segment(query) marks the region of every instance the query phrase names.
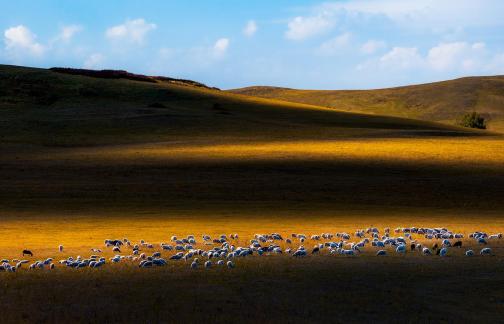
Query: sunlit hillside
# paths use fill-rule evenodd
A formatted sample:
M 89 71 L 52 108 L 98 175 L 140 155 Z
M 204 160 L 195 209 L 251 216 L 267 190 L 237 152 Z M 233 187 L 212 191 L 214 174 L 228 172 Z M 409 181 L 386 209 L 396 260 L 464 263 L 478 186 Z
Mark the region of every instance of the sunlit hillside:
M 74 212 L 109 211 L 113 214 L 119 211 L 155 212 L 189 210 L 205 214 L 233 210 L 261 212 L 274 210 L 290 213 L 291 209 L 327 211 L 366 208 L 378 213 L 400 206 L 414 208 L 489 209 L 503 205 L 494 189 L 501 173 L 500 139 L 489 132 L 409 119 L 342 112 L 333 109 L 244 96 L 187 84 L 175 84 L 163 81 L 147 82 L 64 74 L 42 69 L 2 66 L 0 72 L 1 92 L 1 136 L 3 184 L 0 189 L 2 208 L 13 211 L 55 211 L 70 210 Z M 477 164 L 483 169 L 473 173 Z M 470 198 L 475 194 L 486 200 Z M 458 177 L 445 177 L 455 173 Z M 429 181 L 433 176 L 438 182 Z
M 28 143 L 50 145 L 70 145 L 117 144 L 145 142 L 170 141 L 192 138 L 217 139 L 227 138 L 262 139 L 325 139 L 349 136 L 370 136 L 374 134 L 385 134 L 389 136 L 396 136 L 477 133 L 470 130 L 422 121 L 392 117 L 374 116 L 342 112 L 314 106 L 256 98 L 249 98 L 221 91 L 191 86 L 184 86 L 161 81 L 154 83 L 120 79 L 114 80 L 64 74 L 47 70 L 2 65 L 0 69 L 0 143 Z
M 420 120 L 348 112 L 311 105 L 239 95 L 206 87 L 196 82 L 132 76 L 108 79 L 6 65 L 0 67 L 0 258 L 10 262 L 24 257 L 29 264 L 43 259 L 53 264 L 30 270 L 28 263 L 14 272 L 0 271 L 4 290 L 0 302 L 9 312 L 2 315 L 5 323 L 36 322 L 214 322 L 233 321 L 322 322 L 339 317 L 363 322 L 383 319 L 406 320 L 418 313 L 418 320 L 498 320 L 500 291 L 491 289 L 503 279 L 498 270 L 504 248 L 501 239 L 490 242 L 496 257 L 484 256 L 465 257 L 466 247 L 478 252 L 482 246 L 468 236 L 473 231 L 502 232 L 504 221 L 504 139 L 498 134 Z M 193 235 L 201 252 L 221 245 L 200 240 L 205 235 L 239 234 L 230 244 L 247 247 L 256 233 L 280 232 L 286 238 L 297 232 L 310 234 L 349 232 L 370 226 L 386 227 L 417 226 L 445 226 L 465 235 L 463 249 L 451 249 L 448 257 L 424 256 L 420 250 L 402 255 L 387 247 L 388 256 L 376 256 L 376 246 L 366 246 L 359 255 L 348 256 L 326 251 L 295 259 L 291 252 L 304 242 L 268 241 L 284 251 L 233 259 L 232 267 L 223 264 L 202 265 L 211 257 L 197 254 L 187 261 L 171 259 L 177 251 L 166 250 L 161 243 L 175 244 L 169 237 Z M 167 263 L 162 267 L 142 268 L 131 247 L 104 246 L 104 239 L 127 239 L 139 244 L 144 259 L 155 253 Z M 447 299 L 456 300 L 461 295 L 457 289 L 477 291 L 463 301 L 470 307 L 446 314 Z M 93 268 L 83 261 L 84 269 L 68 267 L 70 258 L 90 260 L 92 254 L 104 260 L 102 268 Z M 441 240 L 429 240 L 415 234 L 416 241 L 427 246 Z M 320 241 L 311 238 L 303 244 L 310 250 Z M 362 296 L 370 301 L 362 313 Z M 25 248 L 35 255 L 23 255 Z
M 394 88 L 371 90 L 302 90 L 274 87 L 265 87 L 261 86 L 230 90 L 231 93 L 236 93 L 267 98 L 272 98 L 295 102 L 334 108 L 345 111 L 394 116 L 441 122 L 452 125 L 466 113 L 476 111 L 482 114 L 489 122 L 489 129 L 497 131 L 504 131 L 504 76 L 486 76 L 484 77 L 470 77 L 447 81 Z

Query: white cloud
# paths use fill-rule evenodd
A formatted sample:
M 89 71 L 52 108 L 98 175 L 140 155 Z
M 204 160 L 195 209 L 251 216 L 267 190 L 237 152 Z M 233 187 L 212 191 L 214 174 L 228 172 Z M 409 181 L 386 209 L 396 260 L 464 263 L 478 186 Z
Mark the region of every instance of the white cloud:
M 502 18 L 502 12 L 504 12 L 504 1 L 496 0 L 463 1 L 457 0 L 351 0 L 353 1 L 344 0 L 345 1 L 331 2 L 318 7 L 319 11 L 328 11 L 343 14 L 350 16 L 359 17 L 356 14 L 383 16 L 405 27 L 424 28 L 436 30 L 442 30 L 446 28 L 457 28 L 461 26 L 487 26 L 504 25 L 504 21 Z
M 26 27 L 22 25 L 17 25 L 19 26 L 9 28 L 4 31 L 4 39 L 6 50 L 11 54 L 16 56 L 21 55 L 26 53 L 30 55 L 36 56 L 40 56 L 45 52 L 45 47 L 36 41 L 36 35 L 33 33 Z
M 112 40 L 125 40 L 134 43 L 139 44 L 143 44 L 146 34 L 151 31 L 157 28 L 156 24 L 148 23 L 143 19 L 139 18 L 140 19 L 128 20 L 123 24 L 111 27 L 107 29 L 105 33 L 106 37 Z
M 306 17 L 300 16 L 296 17 L 289 21 L 288 25 L 288 29 L 285 34 L 286 38 L 297 41 L 306 39 L 310 37 L 319 35 L 324 33 L 330 30 L 335 26 L 335 22 L 331 14 L 323 11 L 316 15 Z
M 486 44 L 482 42 L 471 43 L 467 42 L 452 42 L 448 43 L 441 43 L 429 49 L 423 56 L 416 47 L 394 47 L 391 51 L 376 59 L 372 59 L 358 65 L 356 70 L 374 70 L 379 69 L 382 71 L 417 71 L 418 73 L 451 77 L 452 76 L 474 74 L 495 74 L 504 71 L 504 68 L 499 68 L 499 64 L 502 60 L 504 53 L 494 53 L 486 49 Z
M 434 47 L 429 50 L 427 57 L 427 61 L 431 67 L 437 70 L 446 70 L 452 68 L 460 63 L 461 59 L 465 56 L 465 51 L 470 50 L 470 46 L 464 42 L 454 42 L 452 43 L 444 43 Z
M 56 38 L 56 40 L 59 40 L 67 42 L 70 41 L 73 36 L 77 33 L 82 31 L 83 27 L 79 25 L 69 25 L 61 27 L 60 32 Z
M 226 53 L 228 49 L 229 45 L 230 42 L 228 38 L 221 38 L 217 40 L 213 46 L 212 51 L 214 57 L 219 58 L 223 57 Z
M 472 44 L 472 49 L 478 50 L 483 49 L 486 47 L 486 44 L 482 42 L 479 42 Z
M 386 47 L 386 43 L 382 41 L 372 40 L 370 40 L 363 44 L 362 43 L 361 49 L 360 49 L 363 54 L 367 54 L 368 55 L 373 54 L 378 51 L 385 48 Z
M 321 44 L 317 51 L 318 54 L 323 55 L 332 56 L 330 55 L 335 55 L 342 52 L 342 50 L 346 48 L 349 45 L 351 37 L 351 34 L 347 32 L 348 33 L 344 33 Z
M 257 32 L 258 28 L 258 27 L 255 21 L 253 20 L 249 20 L 251 21 L 248 21 L 244 29 L 243 30 L 243 34 L 248 37 L 251 37 Z
M 430 49 L 426 58 L 427 63 L 435 70 L 441 71 L 457 69 L 468 70 L 468 71 L 475 70 L 486 64 L 485 61 L 489 59 L 488 57 L 489 53 L 485 49 L 485 44 L 481 42 L 471 44 L 466 42 L 453 42 L 451 43 L 442 43 Z
M 392 67 L 406 69 L 418 66 L 420 64 L 424 61 L 423 60 L 416 47 L 406 48 L 408 47 L 394 47 L 391 51 L 382 56 L 379 61 L 383 66 Z
M 99 53 L 93 53 L 95 54 L 91 54 L 85 61 L 83 65 L 84 68 L 89 69 L 101 69 L 103 68 L 103 64 L 105 59 L 104 55 L 103 55 Z

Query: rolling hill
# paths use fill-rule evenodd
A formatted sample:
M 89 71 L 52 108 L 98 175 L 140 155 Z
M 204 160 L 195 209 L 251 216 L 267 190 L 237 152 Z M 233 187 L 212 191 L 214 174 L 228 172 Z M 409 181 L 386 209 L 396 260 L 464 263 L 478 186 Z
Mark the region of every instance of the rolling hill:
M 85 71 L 57 71 L 2 65 L 0 70 L 0 211 L 5 215 L 26 215 L 60 217 L 83 215 L 114 215 L 129 217 L 148 214 L 163 217 L 233 215 L 239 218 L 280 215 L 295 217 L 309 213 L 315 215 L 359 215 L 363 209 L 366 215 L 420 211 L 420 216 L 443 208 L 461 212 L 502 210 L 504 181 L 502 138 L 488 132 L 405 118 L 346 112 L 312 105 L 246 96 L 213 89 L 193 81 L 135 75 L 123 71 L 96 73 Z
M 258 139 L 327 139 L 345 136 L 369 136 L 376 133 L 385 136 L 404 136 L 414 134 L 432 135 L 447 134 L 476 134 L 471 130 L 429 122 L 402 118 L 344 112 L 305 104 L 242 96 L 206 87 L 192 81 L 174 82 L 169 78 L 148 78 L 148 82 L 137 76 L 135 80 L 119 77 L 114 79 L 64 73 L 52 70 L 0 65 L 0 143 L 25 143 L 69 146 L 169 141 L 192 138 L 225 138 Z
M 241 94 L 266 98 L 271 98 L 300 103 L 310 104 L 338 109 L 344 111 L 412 118 L 440 122 L 453 125 L 464 113 L 476 111 L 484 115 L 489 122 L 489 129 L 497 131 L 504 131 L 504 76 L 486 76 L 484 77 L 470 77 L 440 82 L 385 89 L 369 90 L 302 90 L 273 87 L 250 87 L 230 90 L 231 93 Z

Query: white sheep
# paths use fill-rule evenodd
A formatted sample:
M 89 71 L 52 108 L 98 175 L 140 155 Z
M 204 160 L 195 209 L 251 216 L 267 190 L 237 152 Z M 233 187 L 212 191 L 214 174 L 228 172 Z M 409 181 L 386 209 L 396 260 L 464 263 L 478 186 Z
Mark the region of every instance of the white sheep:
M 398 245 L 396 249 L 397 254 L 398 253 L 405 254 L 406 252 L 406 245 L 402 244 L 400 245 Z
M 484 248 L 480 251 L 480 255 L 491 255 L 492 251 L 491 248 L 490 248 L 486 247 L 488 248 Z

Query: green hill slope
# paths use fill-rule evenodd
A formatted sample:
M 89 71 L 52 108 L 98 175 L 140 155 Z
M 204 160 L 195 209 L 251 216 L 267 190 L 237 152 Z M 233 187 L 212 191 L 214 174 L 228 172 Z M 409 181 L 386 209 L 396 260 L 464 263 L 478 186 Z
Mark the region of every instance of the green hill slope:
M 261 97 L 279 99 L 287 101 L 323 106 L 351 112 L 385 115 L 419 119 L 453 124 L 466 112 L 476 111 L 484 115 L 489 121 L 489 129 L 499 131 L 504 131 L 504 76 L 489 76 L 487 77 L 471 77 L 433 83 L 386 89 L 368 90 L 302 90 L 272 87 L 252 87 L 230 90 L 231 93 L 235 93 Z
M 478 134 L 470 130 L 417 120 L 343 112 L 299 103 L 290 103 L 268 99 L 252 98 L 212 89 L 186 84 L 176 84 L 158 79 L 154 82 L 145 82 L 122 79 L 108 79 L 60 73 L 50 70 L 0 65 L 0 143 L 26 143 L 67 146 L 170 141 L 191 138 L 235 138 L 248 139 L 327 139 L 345 136 L 369 136 L 379 134 L 386 136 L 457 134 Z

